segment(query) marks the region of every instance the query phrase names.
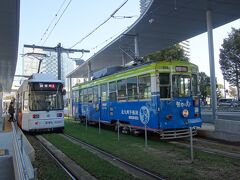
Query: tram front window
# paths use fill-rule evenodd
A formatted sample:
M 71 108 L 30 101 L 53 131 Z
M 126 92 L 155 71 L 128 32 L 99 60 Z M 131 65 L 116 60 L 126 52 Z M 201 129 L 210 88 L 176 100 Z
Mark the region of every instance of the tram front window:
M 193 74 L 192 77 L 192 94 L 193 96 L 197 96 L 198 94 L 198 78 L 196 74 Z
M 190 96 L 191 90 L 191 85 L 190 76 L 186 75 L 173 75 L 172 78 L 173 97 L 186 97 Z
M 64 107 L 63 100 L 63 96 L 61 92 L 59 91 L 31 91 L 30 94 L 30 102 L 29 106 L 30 110 L 35 111 L 43 111 L 58 110 L 62 110 Z

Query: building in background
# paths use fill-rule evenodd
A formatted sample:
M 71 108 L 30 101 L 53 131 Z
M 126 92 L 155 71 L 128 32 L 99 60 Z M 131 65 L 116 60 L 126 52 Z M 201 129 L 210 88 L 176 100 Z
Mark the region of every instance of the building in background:
M 186 56 L 190 59 L 190 44 L 189 40 L 186 40 L 179 43 L 179 44 L 183 49 L 185 52 Z
M 23 75 L 26 76 L 30 76 L 34 73 L 37 73 L 40 61 L 41 59 L 41 64 L 39 73 L 48 73 L 52 74 L 56 77 L 58 77 L 58 66 L 57 53 L 55 52 L 43 51 L 42 49 L 24 48 L 23 65 Z M 66 75 L 72 71 L 76 68 L 75 62 L 65 53 L 62 53 L 61 60 L 61 79 L 65 81 L 65 86 L 67 86 L 67 84 Z
M 153 0 L 140 0 L 140 14 L 144 13 L 149 5 L 149 3 Z

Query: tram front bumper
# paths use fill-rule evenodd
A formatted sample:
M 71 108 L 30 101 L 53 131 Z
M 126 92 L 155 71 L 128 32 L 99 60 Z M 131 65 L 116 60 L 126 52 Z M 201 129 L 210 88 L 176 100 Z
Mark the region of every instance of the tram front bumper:
M 191 119 L 187 119 L 187 122 L 189 126 L 196 126 L 201 127 L 202 123 L 202 119 L 200 118 L 193 118 Z

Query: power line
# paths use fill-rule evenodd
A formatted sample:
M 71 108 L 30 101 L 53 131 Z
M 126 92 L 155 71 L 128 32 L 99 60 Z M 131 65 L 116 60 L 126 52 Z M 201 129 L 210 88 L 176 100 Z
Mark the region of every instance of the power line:
M 49 24 L 42 36 L 38 44 L 40 44 L 40 43 L 43 39 L 47 33 L 49 29 L 52 25 L 54 21 L 58 15 L 58 14 L 62 8 L 66 1 L 67 0 L 64 0 L 61 5 L 57 12 L 52 19 Z
M 54 25 L 52 29 L 49 33 L 47 37 L 43 43 L 42 45 L 46 44 L 45 43 L 48 39 L 53 31 L 60 20 L 67 9 L 72 1 L 73 0 L 70 0 L 66 7 L 65 8 L 60 16 L 57 21 Z
M 99 44 L 91 48 L 90 47 L 90 51 L 97 49 L 98 47 L 99 46 L 107 42 L 112 39 L 116 36 L 120 34 L 120 33 L 124 31 L 122 30 L 120 31 L 109 38 L 103 41 Z
M 120 7 L 117 8 L 106 20 L 94 29 L 84 37 L 73 45 L 71 48 L 72 48 L 79 44 L 92 34 L 103 25 L 107 22 L 113 17 L 114 17 L 115 14 L 126 4 L 128 0 L 125 0 Z

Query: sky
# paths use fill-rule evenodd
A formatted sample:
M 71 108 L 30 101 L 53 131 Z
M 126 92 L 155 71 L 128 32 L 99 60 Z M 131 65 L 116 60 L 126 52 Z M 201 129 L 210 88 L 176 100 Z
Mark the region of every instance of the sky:
M 68 48 L 72 47 L 76 43 L 92 31 L 107 19 L 125 0 L 91 0 L 85 1 L 81 0 L 41 0 L 36 1 L 30 0 L 21 0 L 20 22 L 19 53 L 18 64 L 16 74 L 22 74 L 22 59 L 21 55 L 23 51 L 23 44 L 31 44 L 55 47 L 59 43 L 61 43 L 63 47 Z M 133 16 L 132 18 L 116 19 L 111 18 L 111 19 L 97 30 L 88 38 L 73 48 L 77 49 L 86 49 L 92 52 L 84 55 L 82 59 L 86 60 L 114 38 L 129 27 L 139 16 L 139 0 L 130 0 L 114 15 L 119 16 Z M 205 33 L 190 39 L 190 56 L 191 62 L 197 64 L 200 70 L 204 72 L 208 75 L 210 74 L 207 40 L 207 34 Z M 219 50 L 224 38 L 226 38 L 231 31 L 231 27 L 240 28 L 240 19 L 216 29 L 213 32 L 216 75 L 218 82 L 223 84 L 223 80 L 219 66 Z M 64 9 L 70 1 L 71 2 L 62 17 L 59 21 L 47 40 L 48 34 L 60 16 Z M 56 14 L 63 3 L 63 7 L 56 17 Z M 46 30 L 52 21 L 54 21 L 47 32 Z M 79 54 L 74 55 L 79 57 Z M 44 35 L 45 31 L 47 35 Z
M 203 34 L 197 36 L 190 39 L 190 46 L 191 52 L 190 56 L 191 62 L 197 64 L 200 72 L 205 72 L 209 77 L 210 75 L 209 61 L 208 46 L 208 42 L 207 33 L 203 33 Z M 240 19 L 239 19 L 224 25 L 220 27 L 213 30 L 214 53 L 215 67 L 215 74 L 218 83 L 223 84 L 223 79 L 219 63 L 219 57 L 220 49 L 224 39 L 228 37 L 229 33 L 231 33 L 232 27 L 235 28 L 239 29 L 240 27 Z M 228 85 L 227 81 L 226 84 Z

